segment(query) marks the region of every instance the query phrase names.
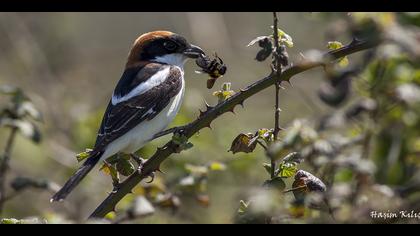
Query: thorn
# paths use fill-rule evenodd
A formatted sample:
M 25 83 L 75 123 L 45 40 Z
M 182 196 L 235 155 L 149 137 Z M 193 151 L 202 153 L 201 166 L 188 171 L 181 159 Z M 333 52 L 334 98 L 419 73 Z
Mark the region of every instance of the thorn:
M 206 112 L 202 111 L 203 110 L 199 109 L 199 113 L 200 113 L 198 118 L 200 119 L 201 118 L 205 115 Z
M 232 107 L 232 108 L 228 110 L 230 112 L 236 115 L 236 114 L 234 110 L 235 106 Z
M 210 105 L 205 101 L 205 105 L 207 110 L 206 111 L 206 112 L 214 108 L 214 107 Z
M 116 213 L 116 207 L 114 205 L 111 211 L 112 212 Z
M 151 179 L 152 180 L 145 182 L 149 184 L 152 183 L 155 177 L 154 173 L 149 173 L 151 174 L 147 177 L 151 177 Z
M 288 83 L 292 88 L 293 86 L 291 82 L 290 83 L 290 78 L 286 80 L 283 80 Z
M 246 89 L 240 89 L 240 92 L 244 92 L 248 90 Z
M 159 164 L 159 165 L 156 169 L 155 171 L 159 172 L 163 174 L 167 174 L 161 170 L 161 164 Z
M 244 108 L 244 100 L 243 100 L 237 104 L 241 105 L 242 108 Z
M 353 45 L 361 42 L 362 41 L 357 38 L 358 37 L 353 37 L 353 39 L 351 43 L 349 44 L 352 45 Z
M 208 128 L 211 130 L 212 130 L 211 123 L 210 121 L 207 125 L 204 126 Z

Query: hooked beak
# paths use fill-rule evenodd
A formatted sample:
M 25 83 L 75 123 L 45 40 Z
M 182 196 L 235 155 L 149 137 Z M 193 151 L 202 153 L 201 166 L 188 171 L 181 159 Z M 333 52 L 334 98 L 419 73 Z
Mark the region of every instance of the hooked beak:
M 191 58 L 195 59 L 199 57 L 200 55 L 204 55 L 205 54 L 203 50 L 199 47 L 191 44 L 189 47 L 184 50 L 183 54 L 188 57 Z

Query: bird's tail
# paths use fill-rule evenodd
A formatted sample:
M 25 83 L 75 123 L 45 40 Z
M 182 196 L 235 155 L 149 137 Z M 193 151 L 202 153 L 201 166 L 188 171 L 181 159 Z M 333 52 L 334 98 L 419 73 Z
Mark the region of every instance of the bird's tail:
M 67 196 L 81 181 L 94 167 L 99 161 L 103 153 L 101 152 L 96 152 L 96 153 L 89 157 L 83 164 L 75 173 L 55 195 L 51 198 L 51 202 L 64 200 Z

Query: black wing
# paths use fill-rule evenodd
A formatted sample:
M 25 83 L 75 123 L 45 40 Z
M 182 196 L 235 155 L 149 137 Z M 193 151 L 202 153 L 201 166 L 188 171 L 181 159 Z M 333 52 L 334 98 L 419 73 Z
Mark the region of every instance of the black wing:
M 142 83 L 152 76 L 151 71 L 156 71 L 153 73 L 165 68 L 170 67 L 169 73 L 165 81 L 142 94 L 134 97 L 126 101 L 113 105 L 111 101 L 110 101 L 106 111 L 100 128 L 98 134 L 94 150 L 94 152 L 99 152 L 104 150 L 106 146 L 132 129 L 145 120 L 150 120 L 158 114 L 169 104 L 170 100 L 180 92 L 182 85 L 182 76 L 180 70 L 175 67 L 163 64 L 151 63 L 138 70 L 137 74 L 132 73 L 130 74 L 136 78 L 122 78 L 124 79 L 133 86 L 135 82 Z M 118 85 L 114 94 L 116 94 Z M 123 88 L 127 86 L 119 86 Z M 127 89 L 126 94 L 129 92 Z

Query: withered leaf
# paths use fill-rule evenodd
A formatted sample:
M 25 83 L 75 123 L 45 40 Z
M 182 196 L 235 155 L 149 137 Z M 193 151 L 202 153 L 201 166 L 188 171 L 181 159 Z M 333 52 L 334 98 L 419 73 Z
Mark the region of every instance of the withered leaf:
M 204 207 L 209 207 L 210 205 L 210 199 L 209 195 L 205 194 L 198 194 L 197 196 L 196 194 L 196 199 L 199 204 Z
M 300 170 L 296 171 L 295 180 L 292 186 L 294 190 L 293 191 L 294 195 L 296 199 L 301 199 L 305 197 L 307 192 L 325 192 L 327 188 L 325 184 L 318 178 L 312 174 L 306 171 Z
M 236 137 L 232 143 L 231 147 L 229 151 L 232 151 L 233 154 L 240 152 L 249 153 L 253 152 L 256 147 L 257 143 L 257 139 L 254 139 L 254 135 L 251 133 L 245 134 L 241 133 Z

